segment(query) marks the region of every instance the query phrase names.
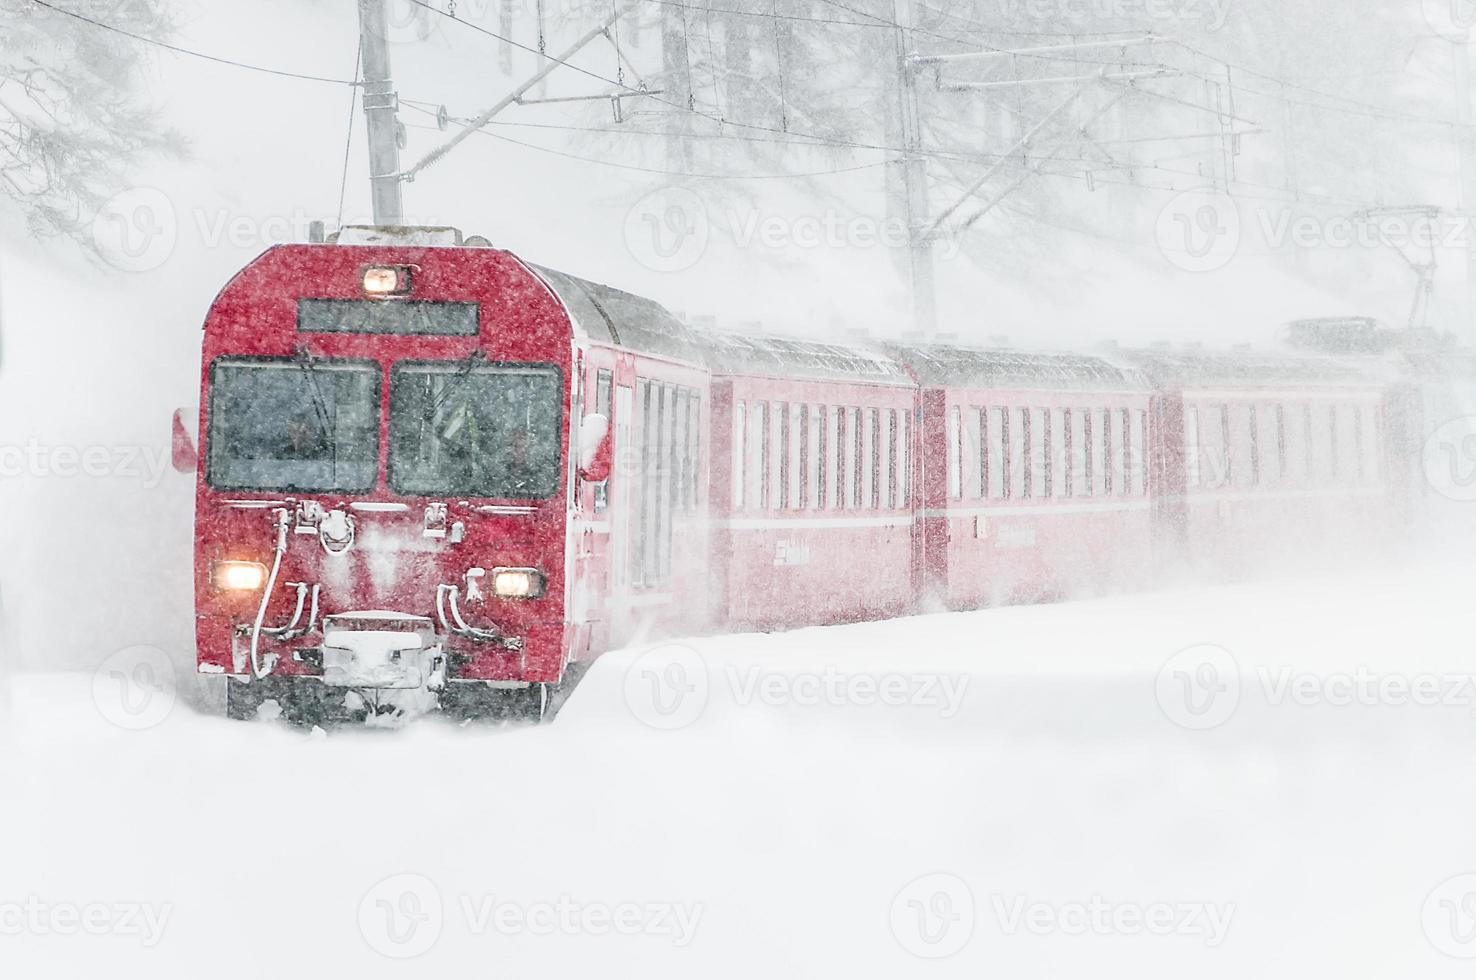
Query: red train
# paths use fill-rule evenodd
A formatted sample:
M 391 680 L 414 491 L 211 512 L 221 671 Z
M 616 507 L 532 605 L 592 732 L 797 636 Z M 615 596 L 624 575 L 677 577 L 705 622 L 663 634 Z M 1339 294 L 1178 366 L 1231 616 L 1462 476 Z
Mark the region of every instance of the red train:
M 774 629 L 1069 596 L 1142 581 L 1176 561 L 1311 540 L 1389 510 L 1401 491 L 1393 460 L 1406 449 L 1390 425 L 1393 386 L 1354 359 L 1156 351 L 1094 355 L 1015 352 L 920 344 L 856 347 L 694 330 L 652 301 L 529 264 L 448 229 L 415 231 L 395 245 L 384 232 L 347 230 L 337 243 L 273 247 L 235 277 L 213 303 L 204 325 L 196 514 L 197 643 L 199 671 L 229 675 L 230 714 L 250 717 L 269 701 L 300 722 L 425 711 L 541 717 L 594 656 L 643 637 L 724 628 Z M 178 457 L 192 455 L 178 423 Z

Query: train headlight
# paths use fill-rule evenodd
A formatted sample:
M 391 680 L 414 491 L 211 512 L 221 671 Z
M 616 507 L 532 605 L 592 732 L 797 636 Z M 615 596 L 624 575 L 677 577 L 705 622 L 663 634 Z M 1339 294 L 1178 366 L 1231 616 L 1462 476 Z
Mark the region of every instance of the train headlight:
M 223 591 L 257 591 L 264 585 L 267 575 L 266 567 L 262 563 L 239 561 L 220 561 L 212 565 L 212 581 L 216 589 Z
M 409 293 L 411 285 L 411 269 L 405 266 L 368 266 L 363 271 L 363 288 L 366 294 L 372 297 L 403 295 Z
M 530 568 L 495 568 L 491 575 L 491 592 L 499 598 L 535 599 L 544 596 L 546 588 L 546 578 L 541 572 Z

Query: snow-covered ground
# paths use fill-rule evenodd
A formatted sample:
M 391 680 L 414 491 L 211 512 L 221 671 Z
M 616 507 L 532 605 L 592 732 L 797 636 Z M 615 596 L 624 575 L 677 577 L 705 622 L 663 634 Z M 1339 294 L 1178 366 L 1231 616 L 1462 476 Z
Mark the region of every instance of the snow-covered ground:
M 17 674 L 0 764 L 0 968 L 6 976 L 494 976 L 1441 977 L 1469 977 L 1476 874 L 1472 564 L 1452 565 L 1230 586 L 763 636 L 714 638 L 618 653 L 599 663 L 550 728 L 492 731 L 425 723 L 397 732 L 308 733 L 213 718 L 209 691 L 138 652 L 90 673 Z

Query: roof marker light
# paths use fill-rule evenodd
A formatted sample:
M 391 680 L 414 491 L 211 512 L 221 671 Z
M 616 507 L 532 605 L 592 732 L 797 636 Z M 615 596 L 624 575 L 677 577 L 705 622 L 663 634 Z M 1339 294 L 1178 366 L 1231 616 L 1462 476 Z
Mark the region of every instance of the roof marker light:
M 372 297 L 383 297 L 409 294 L 411 286 L 411 269 L 405 266 L 369 266 L 363 270 L 363 288 L 366 294 Z

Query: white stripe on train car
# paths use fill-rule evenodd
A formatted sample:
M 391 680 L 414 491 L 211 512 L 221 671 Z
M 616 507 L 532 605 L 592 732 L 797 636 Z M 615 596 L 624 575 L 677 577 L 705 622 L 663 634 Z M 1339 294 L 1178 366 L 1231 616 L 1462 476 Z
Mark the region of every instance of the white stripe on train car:
M 1384 485 L 1366 487 L 1335 487 L 1320 489 L 1306 489 L 1271 491 L 1249 489 L 1241 490 L 1201 492 L 1192 488 L 1185 495 L 1190 502 L 1250 501 L 1266 499 L 1292 499 L 1333 498 L 1341 496 L 1378 496 L 1388 492 Z
M 1151 509 L 1151 502 L 1147 500 L 1125 500 L 1123 501 L 1087 503 L 1081 504 L 1068 503 L 1010 506 L 992 506 L 965 508 L 931 509 L 921 512 L 924 517 L 932 519 L 942 518 L 949 519 L 983 516 L 992 517 L 1044 516 L 1074 514 L 1143 511 Z
M 913 516 L 812 518 L 743 518 L 714 520 L 711 526 L 723 529 L 736 530 L 778 530 L 900 527 L 911 526 L 914 522 Z

